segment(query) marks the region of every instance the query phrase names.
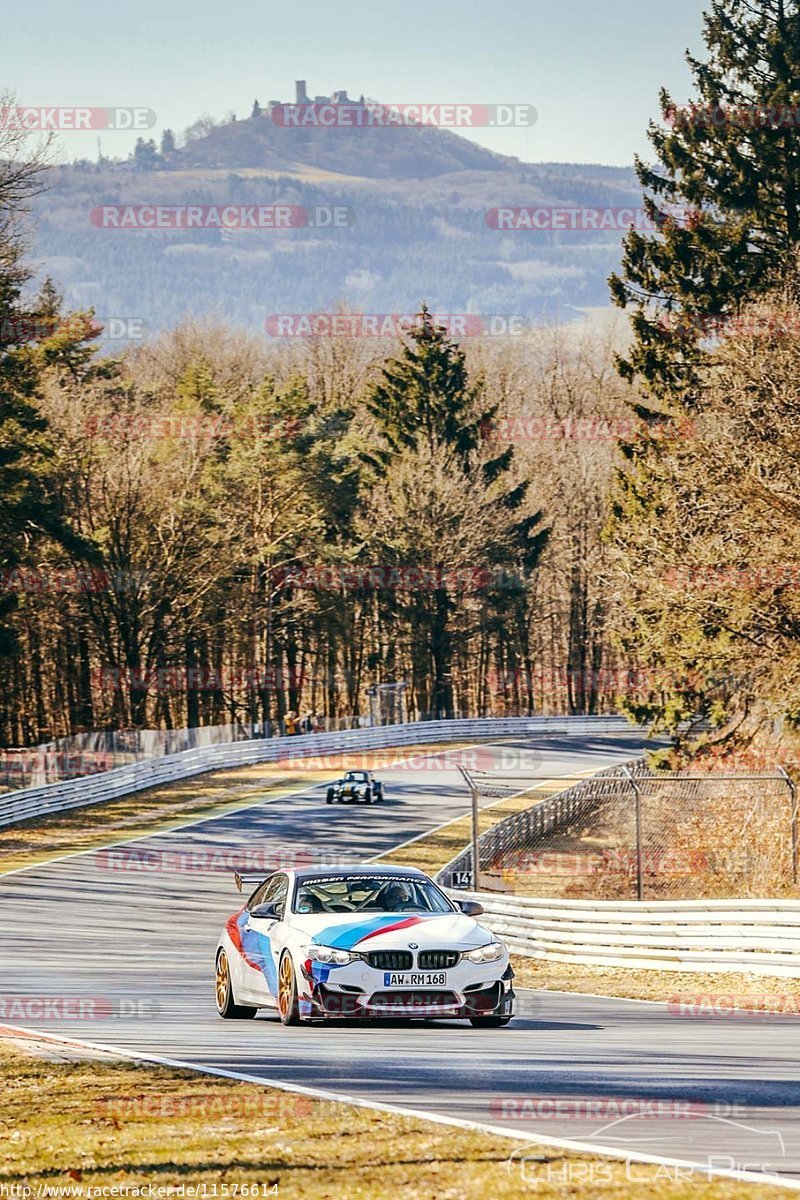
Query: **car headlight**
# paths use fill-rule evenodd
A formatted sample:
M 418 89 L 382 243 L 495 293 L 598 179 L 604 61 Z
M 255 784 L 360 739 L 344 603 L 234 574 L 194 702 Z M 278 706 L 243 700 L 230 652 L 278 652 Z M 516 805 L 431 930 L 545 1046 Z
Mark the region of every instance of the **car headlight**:
M 342 949 L 320 945 L 313 945 L 306 948 L 305 958 L 322 963 L 332 965 L 345 965 L 362 957 L 358 954 Z
M 465 953 L 463 957 L 474 963 L 478 964 L 491 962 L 502 958 L 504 951 L 504 946 L 501 942 L 493 941 L 492 942 Z

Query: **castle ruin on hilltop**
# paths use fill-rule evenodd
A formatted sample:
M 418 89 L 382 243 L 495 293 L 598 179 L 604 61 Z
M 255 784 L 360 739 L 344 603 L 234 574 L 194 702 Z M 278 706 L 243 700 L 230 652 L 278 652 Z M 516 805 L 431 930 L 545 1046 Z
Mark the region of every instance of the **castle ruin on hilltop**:
M 329 104 L 344 105 L 365 106 L 366 102 L 363 93 L 358 100 L 349 98 L 346 89 L 334 91 L 330 96 L 320 95 L 310 97 L 307 92 L 307 85 L 305 80 L 296 80 L 295 85 L 295 98 L 292 103 L 296 105 L 325 105 Z M 267 111 L 271 111 L 275 107 L 283 107 L 287 102 L 276 100 L 270 100 Z

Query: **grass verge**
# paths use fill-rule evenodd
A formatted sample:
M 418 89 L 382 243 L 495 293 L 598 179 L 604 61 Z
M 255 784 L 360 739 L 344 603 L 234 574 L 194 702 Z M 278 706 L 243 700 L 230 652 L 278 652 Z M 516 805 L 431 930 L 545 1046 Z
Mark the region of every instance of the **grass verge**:
M 517 987 L 592 994 L 620 998 L 683 1002 L 691 1005 L 699 1000 L 705 1004 L 718 1006 L 723 1013 L 734 1008 L 757 1012 L 800 1013 L 800 980 L 733 973 L 711 973 L 600 967 L 579 963 L 572 964 L 512 955 Z M 471 818 L 465 815 L 406 845 L 386 853 L 377 861 L 418 867 L 433 875 L 462 850 L 471 838 Z M 484 832 L 513 812 L 518 812 L 571 786 L 584 776 L 571 776 L 544 781 L 520 795 L 483 808 L 479 815 L 480 833 Z
M 452 821 L 408 844 L 386 853 L 376 860 L 383 863 L 418 867 L 430 874 L 435 874 L 469 844 L 471 837 L 471 815 L 467 814 Z M 482 835 L 500 821 L 513 813 L 522 811 L 568 788 L 592 772 L 585 772 L 579 775 L 545 780 L 528 788 L 520 795 L 501 800 L 494 804 L 483 807 L 479 812 L 479 830 Z
M 543 990 L 586 993 L 621 998 L 649 1000 L 688 1006 L 687 1015 L 694 1015 L 694 1006 L 699 1004 L 701 1013 L 716 1008 L 722 1016 L 735 1008 L 762 1013 L 800 1014 L 800 979 L 732 973 L 688 972 L 668 969 L 646 970 L 563 963 L 512 955 L 516 986 Z
M 48 1059 L 46 1045 L 0 1039 L 0 1067 L 5 1082 L 0 1117 L 0 1184 L 4 1195 L 92 1197 L 136 1195 L 135 1188 L 157 1187 L 159 1196 L 192 1194 L 202 1197 L 277 1197 L 291 1200 L 420 1200 L 529 1200 L 530 1196 L 654 1200 L 761 1200 L 794 1194 L 783 1189 L 683 1173 L 683 1179 L 671 1179 L 667 1168 L 592 1157 L 348 1105 L 314 1100 L 245 1083 L 109 1059 L 68 1059 L 57 1051 Z M 13 1186 L 32 1189 L 27 1193 L 9 1191 Z
M 209 773 L 134 793 L 119 799 L 44 817 L 0 830 L 0 874 L 66 854 L 96 849 L 125 840 L 168 831 L 188 822 L 214 817 L 237 808 L 275 798 L 322 781 L 322 773 L 286 772 L 261 764 L 252 766 Z
M 0 874 L 67 854 L 96 849 L 122 841 L 165 832 L 187 823 L 212 818 L 251 804 L 256 804 L 320 784 L 352 766 L 380 770 L 411 757 L 463 750 L 465 742 L 406 747 L 378 752 L 357 752 L 293 762 L 290 766 L 266 763 L 215 771 L 136 792 L 122 798 L 29 821 L 0 830 Z

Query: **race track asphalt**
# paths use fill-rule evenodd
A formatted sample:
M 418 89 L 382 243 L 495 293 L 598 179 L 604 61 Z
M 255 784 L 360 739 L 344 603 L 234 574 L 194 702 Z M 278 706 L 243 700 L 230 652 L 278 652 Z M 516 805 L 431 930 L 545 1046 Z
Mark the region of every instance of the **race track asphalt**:
M 537 1136 L 697 1162 L 700 1174 L 708 1165 L 775 1174 L 800 1185 L 800 1017 L 785 1016 L 686 1017 L 670 1013 L 665 1005 L 562 993 L 519 991 L 518 1016 L 505 1030 L 477 1030 L 456 1022 L 285 1028 L 268 1013 L 251 1022 L 222 1022 L 213 1008 L 213 958 L 218 932 L 226 917 L 242 904 L 229 871 L 220 868 L 234 852 L 273 853 L 276 843 L 313 861 L 363 861 L 467 811 L 469 795 L 451 757 L 383 770 L 388 800 L 377 807 L 325 806 L 322 788 L 257 804 L 112 850 L 87 852 L 0 877 L 0 1021 L 267 1080 L 286 1082 Z M 511 738 L 480 750 L 480 766 L 494 762 L 529 786 L 532 772 L 543 779 L 605 767 L 638 756 L 642 739 L 634 735 Z M 532 1183 L 545 1167 L 524 1144 L 519 1156 Z M 84 1000 L 82 1017 L 63 1004 Z M 49 1016 L 37 1018 L 49 998 Z

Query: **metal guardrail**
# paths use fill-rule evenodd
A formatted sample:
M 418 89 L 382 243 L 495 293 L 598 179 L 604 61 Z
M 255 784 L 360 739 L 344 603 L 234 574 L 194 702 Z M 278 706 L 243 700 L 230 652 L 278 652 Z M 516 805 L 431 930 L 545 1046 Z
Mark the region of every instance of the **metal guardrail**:
M 0 794 L 0 827 L 52 813 L 99 803 L 165 783 L 198 775 L 209 771 L 266 762 L 276 762 L 302 758 L 323 758 L 331 754 L 349 751 L 396 748 L 411 745 L 519 735 L 576 736 L 591 734 L 634 732 L 623 717 L 528 717 L 524 718 L 485 718 L 421 722 L 336 732 L 253 740 L 195 748 L 161 758 L 137 762 L 92 776 Z
M 573 963 L 715 973 L 731 971 L 800 979 L 800 900 L 598 901 L 535 899 L 459 891 L 453 896 L 478 900 L 485 908 L 485 925 L 506 942 L 511 950 L 528 957 Z
M 152 729 L 84 732 L 60 738 L 50 742 L 26 748 L 9 748 L 0 752 L 0 786 L 5 790 L 20 790 L 97 774 L 142 760 L 162 757 L 188 750 L 252 739 L 252 728 L 239 723 L 199 726 L 186 729 Z

